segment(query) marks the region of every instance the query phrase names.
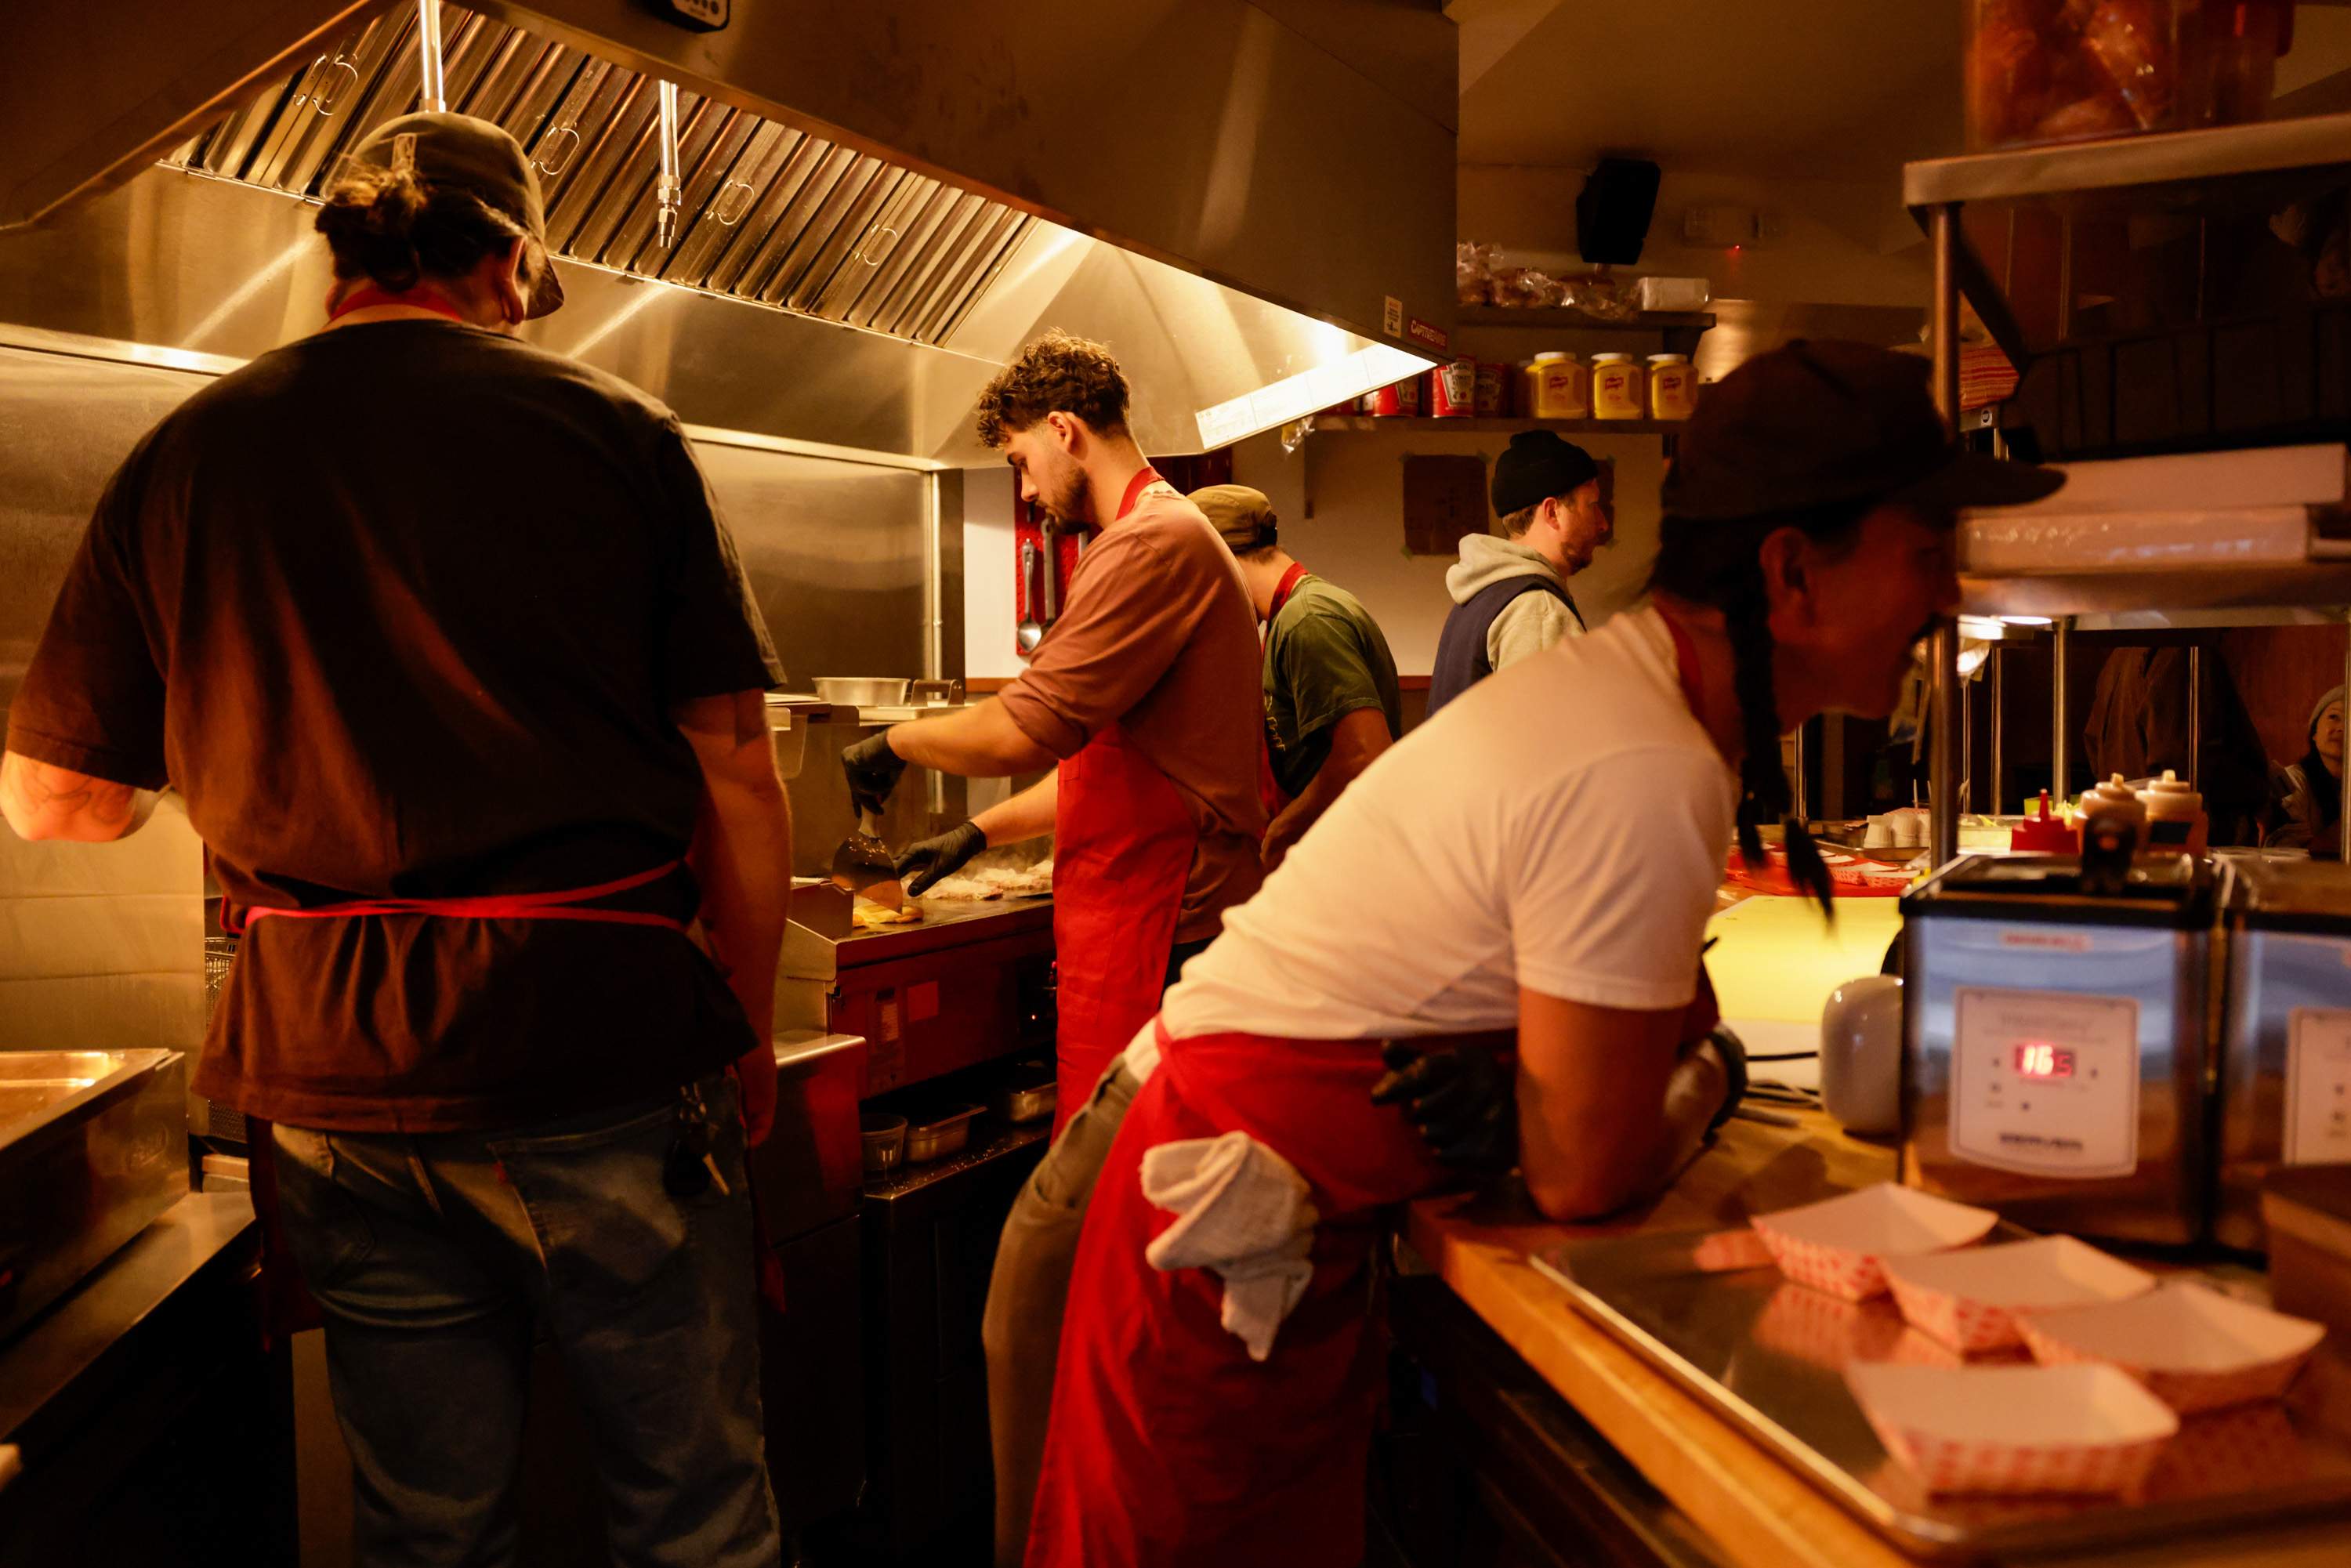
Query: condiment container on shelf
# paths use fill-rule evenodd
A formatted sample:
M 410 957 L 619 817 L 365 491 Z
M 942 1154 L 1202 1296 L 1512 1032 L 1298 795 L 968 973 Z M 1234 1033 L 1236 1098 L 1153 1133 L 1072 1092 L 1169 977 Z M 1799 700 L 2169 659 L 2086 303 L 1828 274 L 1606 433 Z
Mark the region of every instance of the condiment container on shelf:
M 1381 417 L 1415 417 L 1422 413 L 1422 392 L 1427 378 L 1423 375 L 1416 375 L 1396 383 L 1365 394 L 1363 402 L 1364 413 Z
M 1662 421 L 1687 420 L 1695 408 L 1695 372 L 1686 354 L 1662 353 L 1648 357 L 1649 411 L 1653 418 Z
M 1592 418 L 1637 420 L 1646 414 L 1642 370 L 1632 355 L 1624 353 L 1603 353 L 1593 357 L 1591 374 Z
M 1428 412 L 1436 417 L 1469 417 L 1475 414 L 1478 375 L 1478 361 L 1467 357 L 1450 361 L 1431 373 L 1432 406 Z
M 2074 821 L 2078 831 L 2095 816 L 2110 814 L 2134 824 L 2136 847 L 2144 848 L 2147 841 L 2147 812 L 2137 793 L 2130 789 L 2121 774 L 2114 774 L 2107 780 L 2085 792 Z
M 1540 372 L 1537 358 L 1519 361 L 1513 368 L 1511 382 L 1511 414 L 1516 417 L 1528 418 L 1537 417 L 1537 410 Z
M 2228 854 L 2222 860 L 2221 894 L 2228 968 L 2219 1076 L 2220 1101 L 2218 1197 L 2213 1239 L 2231 1248 L 2262 1251 L 2273 1243 L 2261 1220 L 2262 1184 L 2282 1167 L 2351 1164 L 2351 867 L 2310 860 L 2273 862 L 2254 854 Z
M 1476 365 L 1474 390 L 1474 404 L 1476 415 L 1481 418 L 1503 418 L 1509 414 L 1509 392 L 1511 366 L 1497 361 L 1479 361 Z
M 2166 769 L 2162 778 L 2135 794 L 2146 815 L 2147 826 L 2147 844 L 2151 848 L 2180 851 L 2191 854 L 2202 854 L 2206 851 L 2209 825 L 2201 797 L 2191 784 L 2179 779 L 2173 769 Z
M 1581 419 L 1590 417 L 1590 374 L 1571 352 L 1553 350 L 1537 354 L 1534 362 L 1535 396 L 1529 411 L 1530 416 L 1545 419 Z
M 1972 0 L 1966 5 L 1962 95 L 1969 151 L 2169 131 L 2191 124 L 2200 93 L 2196 72 L 2203 58 L 2199 0 L 2129 0 L 2129 4 L 2036 5 L 2007 0 Z
M 1960 855 L 1904 895 L 1904 1182 L 1957 1201 L 1980 1204 L 2029 1228 L 2160 1244 L 2190 1245 L 2204 1235 L 2210 1180 L 2206 1004 L 2214 901 L 2209 862 L 2179 854 L 2143 857 L 2103 886 L 2076 855 L 1974 854 Z

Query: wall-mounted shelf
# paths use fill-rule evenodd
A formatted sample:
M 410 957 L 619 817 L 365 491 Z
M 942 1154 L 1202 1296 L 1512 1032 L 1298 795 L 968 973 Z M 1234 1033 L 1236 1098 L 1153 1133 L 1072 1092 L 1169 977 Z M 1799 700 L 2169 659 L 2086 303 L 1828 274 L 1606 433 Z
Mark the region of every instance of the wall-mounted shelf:
M 1662 339 L 1663 351 L 1694 354 L 1702 333 L 1715 326 L 1718 319 L 1710 312 L 1647 312 L 1631 320 L 1617 322 L 1598 320 L 1569 308 L 1522 308 L 1470 305 L 1459 307 L 1456 318 L 1457 328 L 1538 329 L 1555 337 L 1564 333 L 1633 334 Z
M 1487 327 L 1499 326 L 1609 332 L 1656 332 L 1695 328 L 1701 331 L 1716 325 L 1717 319 L 1711 312 L 1652 312 L 1626 321 L 1604 321 L 1568 308 L 1524 308 L 1469 305 L 1459 307 L 1456 318 L 1457 325 Z
M 1408 433 L 1413 434 L 1501 434 L 1542 429 L 1567 434 L 1618 435 L 1628 434 L 1679 435 L 1687 427 L 1687 421 L 1596 419 L 1550 420 L 1524 418 L 1422 417 L 1318 414 L 1314 416 L 1313 434 Z

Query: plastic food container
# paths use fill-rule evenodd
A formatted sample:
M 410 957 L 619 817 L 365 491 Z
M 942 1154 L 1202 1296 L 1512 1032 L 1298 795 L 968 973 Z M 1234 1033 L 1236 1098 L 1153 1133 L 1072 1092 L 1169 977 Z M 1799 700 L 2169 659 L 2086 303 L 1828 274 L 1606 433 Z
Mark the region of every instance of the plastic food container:
M 2180 1427 L 2177 1416 L 2132 1380 L 2105 1366 L 1948 1367 L 1863 1363 L 1846 1368 L 1846 1384 L 1886 1449 L 1931 1492 L 2022 1495 L 2051 1493 L 2129 1493 L 2137 1490 Z
M 908 1124 L 905 1117 L 880 1113 L 864 1113 L 859 1117 L 863 1148 L 863 1167 L 868 1174 L 883 1174 L 896 1168 L 904 1159 Z
M 1536 355 L 1531 380 L 1535 394 L 1530 412 L 1532 417 L 1550 419 L 1581 419 L 1590 417 L 1590 392 L 1589 371 L 1570 352 L 1552 350 Z
M 1593 357 L 1591 373 L 1592 417 L 1602 419 L 1640 419 L 1646 413 L 1641 368 L 1628 353 L 1603 353 Z
M 2166 769 L 2161 778 L 2137 792 L 2137 799 L 2147 814 L 2149 847 L 2169 849 L 2200 856 L 2206 850 L 2209 824 L 2200 793 L 2189 782 L 2179 779 L 2173 769 Z
M 2275 1397 L 2286 1389 L 2325 1333 L 2325 1326 L 2234 1300 L 2203 1285 L 2183 1281 L 2124 1302 L 2019 1316 L 2024 1337 L 2036 1360 L 2047 1364 L 2107 1364 L 2133 1376 L 2175 1410 L 2187 1414 Z
M 1867 1299 L 1888 1290 L 1883 1260 L 1943 1251 L 1978 1242 L 1999 1220 L 1992 1211 L 1963 1205 L 1890 1183 L 1881 1183 L 1834 1198 L 1753 1218 L 1753 1222 L 1783 1273 L 1801 1283 L 1854 1301 Z
M 1963 93 L 1968 146 L 1973 151 L 2179 129 L 2184 123 L 2180 19 L 2175 0 L 2090 0 L 2055 5 L 2047 0 L 1970 0 L 1966 12 Z
M 1461 358 L 1450 361 L 1431 374 L 1432 407 L 1429 412 L 1435 417 L 1471 417 L 1476 412 L 1478 363 L 1474 359 Z
M 1884 1265 L 1894 1297 L 1907 1322 L 1947 1345 L 1970 1353 L 1994 1350 L 2022 1343 L 2017 1312 L 2100 1304 L 2140 1296 L 2155 1287 L 2153 1276 L 2062 1234 L 2020 1243 L 1889 1260 Z
M 1651 417 L 1659 420 L 1687 420 L 1695 409 L 1695 372 L 1687 356 L 1676 353 L 1664 353 L 1648 357 L 1648 388 Z
M 2276 58 L 2292 44 L 2293 7 L 2284 0 L 1968 0 L 1963 78 L 1967 141 L 1974 151 L 2242 122 L 2264 118 L 2273 90 Z

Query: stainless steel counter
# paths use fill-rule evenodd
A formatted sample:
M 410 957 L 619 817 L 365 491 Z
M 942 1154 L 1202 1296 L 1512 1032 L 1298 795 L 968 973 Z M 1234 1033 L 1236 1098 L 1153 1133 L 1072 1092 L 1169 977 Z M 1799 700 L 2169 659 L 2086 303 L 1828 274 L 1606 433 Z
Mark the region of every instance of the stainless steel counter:
M 837 963 L 842 968 L 878 963 L 967 944 L 1052 929 L 1051 895 L 1042 894 L 988 901 L 919 898 L 911 901 L 925 911 L 922 922 L 854 933 L 839 943 Z

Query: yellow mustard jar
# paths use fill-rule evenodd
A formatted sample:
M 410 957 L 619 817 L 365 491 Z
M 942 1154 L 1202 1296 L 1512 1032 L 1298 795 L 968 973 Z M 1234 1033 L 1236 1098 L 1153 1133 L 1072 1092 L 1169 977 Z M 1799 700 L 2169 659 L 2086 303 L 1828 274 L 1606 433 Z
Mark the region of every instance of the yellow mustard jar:
M 1535 356 L 1533 379 L 1535 394 L 1532 411 L 1534 417 L 1545 419 L 1580 419 L 1589 417 L 1589 386 L 1586 370 L 1572 353 L 1553 350 Z
M 1687 356 L 1675 353 L 1660 353 L 1648 358 L 1649 408 L 1652 418 L 1661 421 L 1682 421 L 1692 416 L 1695 395 L 1695 372 Z
M 1642 418 L 1646 412 L 1641 368 L 1628 353 L 1604 353 L 1594 356 L 1591 372 L 1592 417 L 1604 420 L 1617 419 L 1634 420 Z

